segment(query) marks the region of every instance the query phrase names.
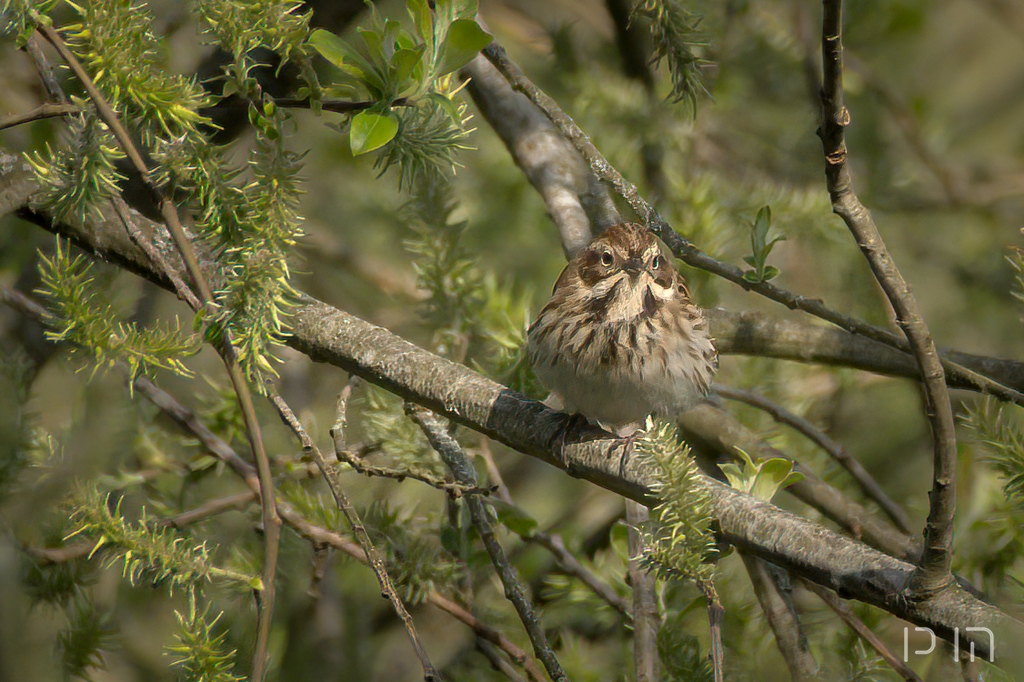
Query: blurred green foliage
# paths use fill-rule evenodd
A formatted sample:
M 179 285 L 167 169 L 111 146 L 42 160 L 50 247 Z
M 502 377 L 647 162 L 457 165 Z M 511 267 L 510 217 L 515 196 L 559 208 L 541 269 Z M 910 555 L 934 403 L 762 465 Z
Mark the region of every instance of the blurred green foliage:
M 308 292 L 538 397 L 544 397 L 521 353 L 523 333 L 565 263 L 544 204 L 463 94 L 434 32 L 409 22 L 406 3 L 382 2 L 351 25 L 324 27 L 350 46 L 397 25 L 423 45 L 398 45 L 387 65 L 401 77 L 400 50 L 420 50 L 420 74 L 358 96 L 382 98 L 372 113 L 394 123 L 393 138 L 352 146 L 356 116 L 278 108 L 256 77 L 295 67 L 301 76 L 289 96 L 318 103 L 343 93 L 337 71 L 309 48 L 317 13 L 296 2 L 152 1 L 146 7 L 120 0 L 53 7 L 56 25 L 78 24 L 72 41 L 102 88 L 151 152 L 158 174 L 193 217 L 197 231 L 239 276 L 219 291 L 222 327 L 232 329 L 255 376 L 278 371 L 282 391 L 318 441 L 326 440 L 345 374 L 278 349 L 294 289 Z M 877 324 L 887 324 L 889 313 L 855 245 L 829 207 L 816 128 L 817 7 L 781 0 L 645 2 L 636 25 L 653 19 L 662 39 L 647 55 L 663 57 L 651 88 L 624 74 L 605 8 L 562 2 L 484 2 L 480 17 L 529 75 L 562 104 L 614 164 L 651 196 L 670 223 L 710 254 L 739 266 L 751 252 L 751 231 L 761 207 L 771 205 L 771 225 L 788 238 L 770 252 L 775 283 Z M 255 620 L 251 599 L 212 587 L 201 595 L 133 588 L 118 578 L 138 549 L 51 564 L 13 559 L 20 547 L 60 546 L 73 529 L 61 502 L 84 481 L 101 481 L 133 520 L 145 509 L 167 517 L 244 490 L 243 485 L 153 409 L 135 404 L 119 375 L 91 376 L 91 365 L 64 348 L 49 351 L 6 309 L 1 323 L 0 459 L 0 679 L 58 680 L 71 673 L 111 680 L 172 680 L 181 674 L 230 680 L 245 672 Z M 940 346 L 999 356 L 1020 356 L 1022 221 L 1024 202 L 1024 10 L 1009 3 L 869 0 L 846 7 L 848 139 L 855 188 L 876 219 Z M 419 668 L 372 575 L 362 564 L 332 555 L 320 576 L 311 544 L 286 530 L 272 656 L 278 680 L 417 680 Z M 723 357 L 719 381 L 757 390 L 828 429 L 922 524 L 930 478 L 930 446 L 918 392 L 911 383 L 857 372 L 755 358 Z M 409 601 L 420 604 L 434 591 L 461 603 L 524 649 L 530 648 L 457 506 L 426 485 L 347 475 L 343 480 Z M 1024 543 L 1013 481 L 1020 472 L 1019 443 L 999 431 L 983 443 L 962 439 L 956 568 L 1001 606 L 1020 614 Z M 460 430 L 485 479 L 491 455 L 517 506 L 542 529 L 556 531 L 595 576 L 627 595 L 620 499 Z M 631 675 L 630 635 L 621 618 L 575 579 L 559 573 L 546 551 L 502 532 L 520 575 L 538 597 L 563 663 L 574 681 L 619 679 Z M 88 111 L 67 120 L 39 121 L 2 132 L 5 150 L 29 153 L 51 203 L 69 220 L 89 218 L 125 174 L 108 130 Z M 735 554 L 722 557 L 717 570 L 729 679 L 783 680 L 787 672 Z M 381 443 L 380 459 L 430 470 L 439 465 L 393 397 L 358 388 L 347 435 L 350 446 Z M 667 620 L 660 642 L 669 679 L 704 679 L 708 637 L 703 598 L 692 585 L 668 583 L 660 589 Z M 284 497 L 308 519 L 349 537 L 325 491 L 270 408 L 259 406 Z M 259 562 L 258 507 L 244 504 L 192 525 L 185 538 L 215 566 L 256 574 Z M 243 454 L 248 446 L 216 358 L 203 351 L 185 362 L 199 380 L 160 374 L 158 380 Z M 820 602 L 796 592 L 813 651 L 832 680 L 892 678 Z M 140 326 L 191 314 L 183 305 L 105 264 L 85 273 L 67 264 L 60 273 L 77 275 L 66 295 L 88 296 L 85 280 L 95 274 L 116 311 Z M 431 655 L 449 679 L 502 679 L 476 649 L 471 631 L 426 604 L 412 611 Z M 49 260 L 68 257 L 36 228 L 8 216 L 0 233 L 0 282 L 37 289 L 37 245 Z M 216 46 L 225 51 L 223 97 L 238 96 L 251 131 L 223 148 L 209 143 L 205 109 L 215 101 L 193 75 Z M 742 422 L 856 500 L 860 494 L 841 468 L 798 436 L 750 407 L 734 408 Z M 10 36 L 0 49 L 2 111 L 28 111 L 43 97 L 35 71 Z M 786 315 L 779 307 L 702 272 L 683 270 L 699 303 Z M 868 606 L 857 612 L 898 652 L 905 625 Z M 137 523 L 121 528 L 93 499 L 93 513 L 126 539 L 154 541 Z M 50 12 L 52 3 L 10 2 L 8 16 L 26 39 L 25 8 Z M 775 501 L 820 522 L 816 513 L 780 493 Z M 396 104 L 425 85 L 434 89 L 414 107 Z M 466 21 L 469 4 L 452 2 L 451 22 Z M 937 664 L 939 654 L 910 660 L 920 673 Z M 510 530 L 522 530 L 523 516 L 504 514 Z M 82 90 L 62 73 L 61 81 L 74 97 Z M 463 23 L 468 46 L 480 37 Z M 974 398 L 954 393 L 958 408 Z

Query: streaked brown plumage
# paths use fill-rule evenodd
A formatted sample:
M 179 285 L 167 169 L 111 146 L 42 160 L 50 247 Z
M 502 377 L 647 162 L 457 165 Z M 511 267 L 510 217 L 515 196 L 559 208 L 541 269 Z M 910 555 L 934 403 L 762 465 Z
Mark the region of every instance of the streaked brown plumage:
M 717 356 L 702 310 L 691 302 L 685 283 L 653 234 L 640 225 L 628 223 L 611 227 L 574 258 L 558 277 L 552 297 L 528 331 L 528 351 L 535 373 L 567 412 L 580 414 L 624 436 L 636 430 L 652 414 L 671 416 L 705 397 L 717 367 Z

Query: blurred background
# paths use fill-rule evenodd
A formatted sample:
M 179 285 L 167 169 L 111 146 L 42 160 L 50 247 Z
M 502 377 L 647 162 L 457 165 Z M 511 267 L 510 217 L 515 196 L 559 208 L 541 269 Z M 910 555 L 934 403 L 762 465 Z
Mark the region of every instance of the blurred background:
M 613 0 L 499 1 L 483 0 L 479 16 L 528 75 L 568 111 L 612 163 L 648 195 L 676 229 L 718 259 L 742 266 L 757 209 L 770 204 L 779 243 L 768 260 L 782 271 L 775 283 L 877 325 L 890 324 L 888 309 L 845 225 L 830 212 L 817 129 L 820 5 L 805 0 L 693 1 L 707 94 L 693 107 L 665 100 L 671 88 L 664 68 L 651 71 L 618 44 Z M 1021 290 L 1009 259 L 1024 240 L 1024 5 L 1008 0 L 866 0 L 846 7 L 846 102 L 853 120 L 846 132 L 855 189 L 868 206 L 941 347 L 1007 358 L 1021 357 Z M 34 600 L 40 584 L 61 581 L 87 586 L 106 645 L 101 666 L 87 668 L 92 680 L 170 680 L 175 612 L 187 609 L 186 596 L 127 582 L 100 558 L 41 568 L 22 548 L 59 545 L 67 529 L 65 497 L 83 479 L 124 491 L 126 509 L 168 515 L 241 490 L 243 486 L 127 389 L 122 373 L 92 371 L 85 359 L 42 347 L 38 331 L 4 308 L 0 313 L 6 383 L 18 386 L 18 372 L 34 373 L 24 403 L 13 388 L 4 391 L 5 417 L 30 415 L 34 442 L 30 455 L 17 455 L 17 430 L 4 428 L 5 473 L 0 501 L 0 680 L 62 680 L 61 635 L 69 625 L 61 608 Z M 441 352 L 451 341 L 424 317 L 423 252 L 437 242 L 411 217 L 394 172 L 378 177 L 371 156 L 351 157 L 341 115 L 295 110 L 290 148 L 304 153 L 304 232 L 293 262 L 295 288 Z M 462 283 L 478 297 L 473 320 L 460 320 L 466 362 L 505 380 L 515 346 L 565 264 L 557 233 L 542 202 L 481 115 L 452 180 L 452 223 L 465 222 L 454 243 L 470 266 Z M 718 380 L 725 385 L 756 390 L 821 426 L 861 461 L 920 528 L 927 513 L 931 448 L 918 389 L 912 382 L 855 371 L 750 357 L 724 356 Z M 332 556 L 325 579 L 315 582 L 310 544 L 285 531 L 273 656 L 279 680 L 414 680 L 421 675 L 404 633 L 364 565 Z M 413 481 L 397 482 L 350 473 L 349 492 L 397 561 L 411 562 L 408 598 L 434 588 L 460 593 L 482 619 L 529 647 L 483 556 L 452 556 L 443 531 L 454 511 L 443 494 Z M 490 450 L 519 511 L 554 533 L 624 596 L 625 547 L 620 498 L 496 444 L 468 438 L 471 451 Z M 535 590 L 564 665 L 574 680 L 632 679 L 630 640 L 617 613 L 553 568 L 545 550 L 502 534 L 522 576 Z M 1021 607 L 1024 513 L 1006 504 L 999 480 L 965 432 L 962 442 L 955 568 L 1005 608 Z M 719 587 L 725 609 L 728 680 L 780 680 L 788 675 L 737 555 L 721 561 Z M 794 594 L 817 659 L 840 679 L 896 679 L 814 596 L 798 589 Z M 345 373 L 282 348 L 281 391 L 325 448 Z M 364 385 L 355 390 L 350 443 L 393 442 L 392 454 L 437 467 L 393 397 Z M 475 648 L 471 630 L 423 604 L 412 611 L 433 659 L 449 679 L 504 679 Z M 158 382 L 245 451 L 218 359 L 207 349 L 190 362 L 200 379 L 161 376 Z M 251 505 L 204 521 L 190 530 L 222 562 L 259 563 L 258 508 Z M 729 402 L 729 409 L 752 430 L 857 500 L 860 493 L 833 460 L 761 412 Z M 54 238 L 40 229 L 7 215 L 0 230 L 0 283 L 31 291 L 38 251 L 53 252 Z M 190 76 L 210 54 L 182 2 L 155 0 L 147 6 L 165 37 L 167 69 Z M 123 314 L 142 320 L 192 318 L 172 296 L 126 273 L 99 265 L 96 276 L 110 282 Z M 0 113 L 27 111 L 44 98 L 30 60 L 8 38 L 0 46 Z M 674 584 L 663 589 L 676 650 L 707 653 L 707 617 L 696 589 Z M 307 474 L 296 443 L 267 405 L 262 408 L 269 446 L 282 474 L 313 509 L 322 490 Z M 680 266 L 701 305 L 797 317 L 778 305 L 704 273 Z M 255 617 L 249 596 L 211 587 L 213 609 L 246 671 Z M 59 136 L 55 119 L 0 131 L 0 144 L 12 153 L 36 149 Z M 899 653 L 905 624 L 866 606 L 854 609 Z M 922 674 L 945 680 L 941 651 L 910 661 Z M 818 513 L 781 494 L 775 501 L 819 522 Z M 977 395 L 953 392 L 957 412 L 978 402 Z M 405 18 L 403 2 L 381 2 L 382 14 Z M 252 141 L 244 132 L 232 144 L 241 163 Z M 367 16 L 355 5 L 347 35 Z

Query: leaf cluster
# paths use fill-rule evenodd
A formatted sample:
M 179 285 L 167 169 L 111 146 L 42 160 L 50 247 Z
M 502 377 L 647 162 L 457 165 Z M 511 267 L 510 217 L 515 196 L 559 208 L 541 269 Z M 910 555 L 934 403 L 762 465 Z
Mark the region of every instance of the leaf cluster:
M 208 617 L 210 605 L 201 610 L 197 606 L 195 594 L 190 592 L 189 599 L 189 607 L 187 613 L 175 612 L 180 631 L 176 635 L 177 643 L 164 647 L 173 657 L 172 665 L 180 670 L 180 682 L 241 682 L 246 678 L 233 674 L 236 650 L 225 650 L 224 644 L 226 633 L 217 634 L 214 630 L 223 613 L 218 614 L 212 620 Z
M 655 48 L 655 61 L 667 60 L 672 80 L 671 99 L 675 102 L 687 101 L 696 117 L 698 97 L 709 94 L 704 84 L 702 69 L 708 62 L 698 54 L 706 44 L 699 29 L 700 18 L 689 11 L 681 0 L 638 0 L 633 9 L 633 15 L 649 19 Z
M 410 32 L 397 20 L 384 18 L 373 7 L 372 26 L 359 29 L 362 45 L 357 47 L 324 30 L 313 31 L 308 44 L 341 72 L 341 80 L 329 89 L 346 95 L 370 98 L 370 107 L 352 116 L 349 131 L 350 148 L 354 156 L 374 151 L 394 141 L 393 147 L 419 143 L 421 153 L 456 142 L 465 136 L 463 109 L 452 100 L 450 74 L 469 62 L 492 39 L 475 21 L 477 0 L 439 0 L 432 11 L 426 0 L 409 0 L 406 7 L 414 29 Z M 400 101 L 414 110 L 400 115 L 394 106 Z M 380 165 L 385 169 L 401 159 L 391 155 Z M 444 166 L 439 159 L 427 165 Z
M 754 269 L 743 272 L 743 280 L 753 283 L 769 282 L 780 274 L 778 268 L 766 264 L 767 259 L 775 244 L 785 240 L 785 236 L 777 236 L 769 239 L 768 235 L 771 225 L 771 206 L 764 206 L 759 210 L 751 228 L 750 236 L 752 251 L 752 255 L 744 257 L 744 261 Z
M 442 550 L 439 544 L 437 531 L 427 519 L 396 509 L 382 499 L 370 505 L 364 516 L 364 522 L 375 544 L 383 550 L 389 573 L 395 584 L 403 601 L 411 605 L 422 603 L 432 591 L 451 592 L 461 579 L 464 571 L 463 566 Z
M 770 502 L 777 491 L 804 479 L 804 475 L 794 470 L 794 462 L 784 458 L 774 458 L 760 459 L 755 463 L 745 451 L 736 448 L 743 462 L 743 466 L 733 463 L 720 464 L 720 468 L 727 478 L 731 486 L 763 501 Z
M 133 585 L 146 578 L 154 585 L 167 585 L 172 591 L 176 587 L 192 589 L 212 580 L 221 580 L 250 589 L 260 589 L 259 577 L 221 568 L 213 564 L 205 543 L 193 545 L 170 529 L 157 526 L 149 522 L 144 511 L 138 523 L 133 524 L 125 519 L 121 510 L 122 497 L 111 509 L 111 494 L 103 494 L 95 487 L 83 487 L 72 500 L 69 518 L 74 529 L 67 537 L 85 536 L 96 541 L 95 553 L 104 547 L 111 556 L 109 564 L 121 563 L 123 576 Z
M 1009 414 L 991 400 L 985 400 L 968 410 L 963 420 L 966 427 L 972 430 L 976 441 L 983 445 L 988 453 L 985 461 L 997 471 L 1004 479 L 1004 489 L 1007 499 L 1024 510 L 1024 428 Z
M 135 323 L 125 323 L 118 320 L 114 309 L 102 291 L 97 290 L 91 264 L 81 254 L 71 258 L 68 245 L 62 245 L 58 238 L 53 257 L 41 256 L 40 267 L 41 287 L 36 291 L 49 300 L 53 314 L 49 321 L 52 328 L 46 336 L 53 341 L 68 341 L 86 349 L 93 355 L 95 367 L 111 367 L 118 361 L 127 363 L 131 377 L 158 369 L 164 369 L 189 377 L 192 373 L 181 360 L 198 352 L 198 342 L 194 335 L 183 333 L 179 326 L 143 328 Z
M 657 422 L 656 427 L 635 442 L 634 455 L 649 463 L 652 474 L 651 490 L 660 501 L 652 510 L 652 522 L 648 527 L 639 529 L 644 548 L 642 562 L 666 579 L 694 580 L 698 585 L 710 584 L 714 574 L 714 565 L 707 562 L 716 545 L 711 531 L 712 511 L 710 495 L 700 478 L 698 468 L 687 447 L 680 441 L 677 429 L 669 422 Z

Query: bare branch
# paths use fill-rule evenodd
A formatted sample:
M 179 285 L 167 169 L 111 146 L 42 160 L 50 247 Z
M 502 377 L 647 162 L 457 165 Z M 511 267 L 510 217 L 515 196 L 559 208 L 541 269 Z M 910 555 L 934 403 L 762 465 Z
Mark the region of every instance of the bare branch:
M 466 500 L 473 522 L 504 587 L 505 596 L 513 605 L 528 635 L 537 658 L 541 661 L 553 681 L 557 682 L 569 682 L 567 677 L 548 642 L 547 637 L 524 592 L 514 568 L 509 561 L 495 534 L 482 499 L 471 495 Z M 421 428 L 431 445 L 444 461 L 457 481 L 467 486 L 476 485 L 476 473 L 458 442 L 451 436 L 436 415 L 419 407 L 406 403 L 406 412 Z
M 29 122 L 78 113 L 82 109 L 76 105 L 66 104 L 56 104 L 47 102 L 30 111 L 20 114 L 11 114 L 0 119 L 0 130 L 6 129 Z
M 951 570 L 953 524 L 955 509 L 956 440 L 953 413 L 945 381 L 944 369 L 927 326 L 919 311 L 915 297 L 893 261 L 870 214 L 854 193 L 847 160 L 844 129 L 851 119 L 843 101 L 842 72 L 842 0 L 825 0 L 822 33 L 823 80 L 822 97 L 822 121 L 819 133 L 824 148 L 827 184 L 834 212 L 842 218 L 853 235 L 894 310 L 921 370 L 934 446 L 933 479 L 928 520 L 925 528 L 924 551 L 911 589 L 925 594 L 940 590 L 953 581 Z
M 909 520 L 903 508 L 890 498 L 860 462 L 846 451 L 845 447 L 831 438 L 808 420 L 793 413 L 758 393 L 715 384 L 713 388 L 714 392 L 726 399 L 739 401 L 765 411 L 777 421 L 791 426 L 820 447 L 847 470 L 860 486 L 865 495 L 876 502 L 903 533 L 910 535 L 912 531 Z
M 643 545 L 638 528 L 650 521 L 650 512 L 647 507 L 631 500 L 624 500 L 626 521 L 628 525 L 628 574 L 633 590 L 633 639 L 635 678 L 637 682 L 659 682 L 661 668 L 657 645 L 657 636 L 661 624 L 656 593 L 656 575 L 645 570 L 641 564 Z
M 599 231 L 619 221 L 618 213 L 606 189 L 571 145 L 542 113 L 523 95 L 514 91 L 490 63 L 480 55 L 462 69 L 462 76 L 470 79 L 467 89 L 485 118 L 505 144 L 516 163 L 544 200 L 549 214 L 559 230 L 563 250 L 568 259 L 591 242 L 592 226 Z
M 821 671 L 812 653 L 793 601 L 787 574 L 762 560 L 741 552 L 741 557 L 751 581 L 758 602 L 775 637 L 776 644 L 785 661 L 794 682 L 811 682 L 822 680 Z
M 341 485 L 340 470 L 336 461 L 330 462 L 326 459 L 287 404 L 277 392 L 272 383 L 267 382 L 267 393 L 282 419 L 299 439 L 304 453 L 313 457 L 334 497 L 338 507 L 347 520 L 377 579 L 384 597 L 388 599 L 404 626 L 423 670 L 423 678 L 429 682 L 442 679 L 432 664 L 420 639 L 411 616 L 396 591 L 386 568 L 384 557 L 373 543 L 357 512 Z M 336 424 L 345 422 L 344 410 L 347 401 L 339 400 L 339 415 L 332 433 L 336 446 L 344 438 Z M 345 390 L 350 392 L 352 385 L 350 381 Z
M 852 609 L 841 600 L 835 593 L 828 589 L 807 581 L 801 581 L 802 585 L 820 598 L 853 630 L 877 651 L 882 658 L 907 682 L 922 682 L 921 678 L 888 648 L 871 630 L 863 621 L 854 614 Z

